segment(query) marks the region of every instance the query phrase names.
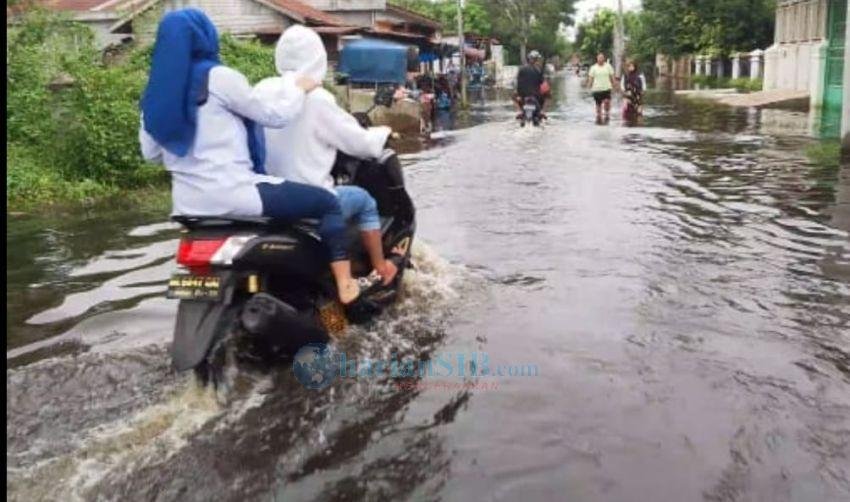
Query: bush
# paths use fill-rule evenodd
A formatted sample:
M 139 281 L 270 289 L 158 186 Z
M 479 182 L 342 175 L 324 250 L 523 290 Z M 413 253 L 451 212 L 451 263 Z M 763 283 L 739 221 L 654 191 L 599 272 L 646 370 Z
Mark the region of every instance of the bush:
M 152 47 L 128 46 L 110 54 L 111 64 L 106 63 L 104 55 L 95 47 L 93 34 L 89 28 L 59 15 L 33 9 L 7 31 L 7 205 L 25 205 L 32 201 L 85 199 L 128 189 L 155 185 L 164 186 L 169 176 L 162 167 L 149 165 L 141 157 L 138 144 L 139 100 L 147 80 Z M 254 42 L 240 41 L 226 35 L 221 40 L 223 62 L 241 71 L 253 82 L 274 74 L 273 49 Z M 58 79 L 63 79 L 65 86 L 50 88 Z
M 253 84 L 264 78 L 276 75 L 274 60 L 274 48 L 264 45 L 254 40 L 238 40 L 228 34 L 223 34 L 220 39 L 221 58 L 223 63 L 243 73 L 248 79 Z
M 836 140 L 824 140 L 806 148 L 805 153 L 811 165 L 817 168 L 829 170 L 836 170 L 840 167 L 841 147 L 840 141 Z
M 763 87 L 763 79 L 737 78 L 738 79 L 725 78 L 720 78 L 713 76 L 698 75 L 693 77 L 693 83 L 714 89 L 721 88 L 734 88 L 740 92 L 752 92 L 761 91 Z

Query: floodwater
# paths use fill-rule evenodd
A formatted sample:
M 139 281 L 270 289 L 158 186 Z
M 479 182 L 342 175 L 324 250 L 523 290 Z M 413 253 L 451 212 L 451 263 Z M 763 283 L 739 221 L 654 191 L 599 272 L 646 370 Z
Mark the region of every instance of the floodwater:
M 7 292 L 7 498 L 14 500 L 336 500 L 847 501 L 850 495 L 850 172 L 814 162 L 807 154 L 817 142 L 805 136 L 805 113 L 779 110 L 732 110 L 653 94 L 639 124 L 627 124 L 615 114 L 607 125 L 595 125 L 591 101 L 575 79 L 567 78 L 556 87 L 557 99 L 545 129 L 520 129 L 505 101 L 476 103 L 474 127 L 441 133 L 432 148 L 405 156 L 408 186 L 418 206 L 417 268 L 405 277 L 405 298 L 378 321 L 352 330 L 339 347 L 350 359 L 461 360 L 453 373 L 402 381 L 390 375 L 338 379 L 325 390 L 304 389 L 287 367 L 266 374 L 240 373 L 227 396 L 198 388 L 191 376 L 172 373 L 166 353 L 176 305 L 162 298 L 164 280 L 172 270 L 177 231 L 162 214 L 119 207 L 95 208 L 46 217 L 8 217 Z M 482 367 L 505 368 L 504 376 L 473 376 Z

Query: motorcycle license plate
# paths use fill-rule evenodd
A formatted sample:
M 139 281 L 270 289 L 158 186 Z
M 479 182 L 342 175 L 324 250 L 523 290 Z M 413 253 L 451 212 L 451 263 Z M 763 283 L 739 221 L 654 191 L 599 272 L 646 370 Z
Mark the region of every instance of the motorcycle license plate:
M 534 112 L 536 108 L 536 106 L 532 105 L 524 105 L 524 110 L 527 112 Z
M 214 275 L 209 275 L 203 276 L 187 274 L 175 274 L 169 279 L 166 297 L 171 299 L 188 300 L 195 300 L 218 301 L 221 297 L 221 277 Z

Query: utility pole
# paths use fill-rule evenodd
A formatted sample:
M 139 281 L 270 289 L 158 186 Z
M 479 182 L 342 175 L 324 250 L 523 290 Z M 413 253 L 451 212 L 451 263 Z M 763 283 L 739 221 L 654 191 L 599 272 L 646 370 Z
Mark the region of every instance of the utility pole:
M 459 44 L 460 58 L 460 73 L 461 95 L 461 104 L 464 110 L 467 106 L 466 67 L 465 48 L 465 39 L 463 29 L 463 18 L 462 11 L 463 7 L 462 0 L 457 0 L 457 27 Z
M 615 24 L 614 43 L 614 63 L 615 75 L 619 78 L 622 74 L 622 66 L 625 47 L 625 40 L 623 14 L 623 9 L 622 0 L 618 0 L 618 16 Z

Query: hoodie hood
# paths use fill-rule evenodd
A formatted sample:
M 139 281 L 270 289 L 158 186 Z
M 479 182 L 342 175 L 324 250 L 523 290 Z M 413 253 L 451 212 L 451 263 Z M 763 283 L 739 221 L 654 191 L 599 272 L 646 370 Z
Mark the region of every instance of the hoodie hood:
M 311 78 L 319 82 L 323 81 L 327 72 L 327 54 L 323 42 L 316 32 L 306 27 L 299 25 L 294 25 L 286 30 L 278 41 L 275 52 L 275 58 L 276 68 L 279 74 L 283 75 L 287 72 L 291 72 Z

